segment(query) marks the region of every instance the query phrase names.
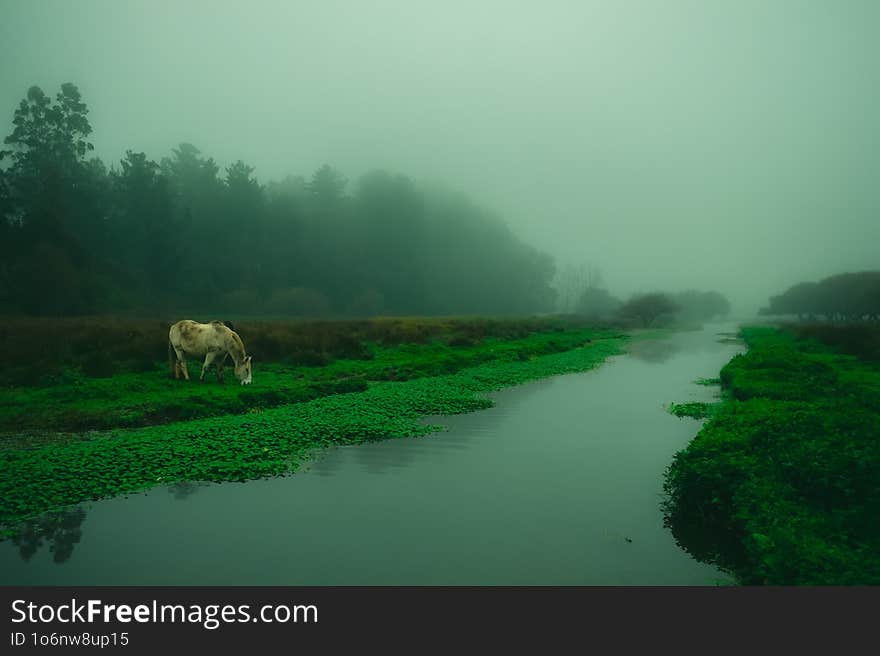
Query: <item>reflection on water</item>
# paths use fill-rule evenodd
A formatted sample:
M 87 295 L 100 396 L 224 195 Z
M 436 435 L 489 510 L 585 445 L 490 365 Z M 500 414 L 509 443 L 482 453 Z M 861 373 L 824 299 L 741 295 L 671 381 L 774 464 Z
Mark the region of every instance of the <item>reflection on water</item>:
M 48 550 L 52 555 L 52 560 L 56 563 L 63 563 L 71 557 L 75 545 L 80 542 L 82 535 L 81 526 L 86 516 L 85 510 L 81 507 L 48 513 L 38 518 L 26 521 L 19 528 L 19 533 L 10 540 L 17 547 L 22 560 L 29 561 L 43 546 L 48 546 Z
M 10 542 L 16 547 L 22 560 L 29 562 L 42 547 L 47 547 L 54 563 L 64 563 L 72 556 L 75 546 L 81 541 L 83 534 L 82 526 L 87 514 L 83 506 L 47 513 L 37 518 L 25 521 L 18 526 L 17 534 L 10 538 Z M 206 483 L 181 482 L 167 487 L 167 491 L 177 500 L 185 500 Z
M 618 356 L 591 372 L 552 378 L 495 393 L 496 407 L 464 415 L 426 418 L 426 423 L 447 425 L 448 430 L 417 439 L 407 438 L 333 449 L 294 475 L 239 484 L 182 485 L 94 503 L 89 512 L 89 527 L 66 566 L 59 568 L 38 553 L 26 564 L 8 543 L 0 544 L 0 578 L 9 584 L 104 585 L 518 585 L 646 585 L 711 584 L 723 578 L 714 568 L 697 562 L 676 545 L 660 510 L 663 473 L 673 455 L 697 433 L 700 423 L 671 416 L 664 408 L 669 402 L 709 401 L 716 390 L 692 383 L 697 378 L 711 378 L 742 346 L 717 343 L 716 329 L 670 335 L 656 351 L 669 354 L 662 363 L 628 355 Z
M 172 494 L 176 500 L 185 500 L 201 488 L 205 486 L 205 484 L 186 481 L 174 484 L 167 487 L 168 492 Z
M 660 339 L 635 339 L 627 345 L 627 352 L 640 361 L 655 364 L 661 364 L 680 354 L 692 355 L 725 353 L 729 352 L 731 346 L 742 346 L 741 340 L 735 338 L 737 333 L 733 331 L 719 331 L 718 323 L 697 331 L 687 331 L 677 332 Z
M 680 347 L 672 341 L 645 340 L 634 342 L 629 345 L 627 351 L 634 357 L 642 361 L 649 363 L 662 363 L 666 361 L 679 351 Z
M 505 415 L 505 408 L 495 408 L 489 411 L 456 416 L 440 415 L 429 416 L 422 419 L 423 424 L 446 427 L 457 424 L 460 418 L 466 417 L 469 429 L 465 436 L 454 431 L 445 431 L 428 435 L 422 438 L 404 440 L 406 448 L 388 448 L 388 441 L 331 448 L 301 470 L 324 477 L 333 476 L 355 465 L 364 473 L 382 475 L 388 475 L 420 463 L 422 459 L 435 460 L 449 454 L 466 450 L 474 446 L 474 436 L 488 436 L 497 432 L 499 422 Z M 551 384 L 551 380 L 541 380 L 489 395 L 490 399 L 502 396 L 504 405 L 521 403 Z

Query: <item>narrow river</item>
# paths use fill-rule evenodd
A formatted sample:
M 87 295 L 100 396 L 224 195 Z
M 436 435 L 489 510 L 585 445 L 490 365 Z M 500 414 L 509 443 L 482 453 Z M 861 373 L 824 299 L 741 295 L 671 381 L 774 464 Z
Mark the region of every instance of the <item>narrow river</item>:
M 544 380 L 495 393 L 496 408 L 466 415 L 427 419 L 448 426 L 450 430 L 417 439 L 403 439 L 334 449 L 294 476 L 243 483 L 163 487 L 143 494 L 97 502 L 60 517 L 53 552 L 46 541 L 29 547 L 0 542 L 0 579 L 5 584 L 112 585 L 711 585 L 727 579 L 721 573 L 688 557 L 663 526 L 660 507 L 663 472 L 674 454 L 696 434 L 701 423 L 668 415 L 664 406 L 670 402 L 712 400 L 718 388 L 695 385 L 694 379 L 716 377 L 721 366 L 743 347 L 721 340 L 736 327 L 713 325 L 699 332 L 679 332 L 666 339 L 634 342 L 629 354 L 612 359 L 593 371 Z

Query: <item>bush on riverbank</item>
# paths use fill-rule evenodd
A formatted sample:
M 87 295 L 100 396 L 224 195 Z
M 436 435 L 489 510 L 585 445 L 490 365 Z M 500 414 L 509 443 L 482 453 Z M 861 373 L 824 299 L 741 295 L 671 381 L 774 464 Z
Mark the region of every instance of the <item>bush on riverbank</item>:
M 874 323 L 839 323 L 815 322 L 813 323 L 785 324 L 785 328 L 801 337 L 815 339 L 844 353 L 854 355 L 860 359 L 880 364 L 880 326 Z
M 751 350 L 734 358 L 722 369 L 721 379 L 728 396 L 714 417 L 688 446 L 676 455 L 668 471 L 665 484 L 667 520 L 680 544 L 697 558 L 724 568 L 745 584 L 880 584 L 880 527 L 875 520 L 880 514 L 880 455 L 880 370 L 813 340 L 799 339 L 791 333 L 770 328 L 749 328 L 742 333 Z

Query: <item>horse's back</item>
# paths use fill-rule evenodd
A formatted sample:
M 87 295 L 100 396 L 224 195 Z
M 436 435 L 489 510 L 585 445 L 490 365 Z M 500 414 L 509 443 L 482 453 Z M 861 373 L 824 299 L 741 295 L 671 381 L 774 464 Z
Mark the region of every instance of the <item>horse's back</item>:
M 172 325 L 169 330 L 169 338 L 172 343 L 180 342 L 182 339 L 186 339 L 200 331 L 199 327 L 204 325 L 191 320 L 185 319 L 177 322 Z
M 189 319 L 176 322 L 169 330 L 169 340 L 174 348 L 178 348 L 188 353 L 204 355 L 208 350 L 216 350 L 223 340 L 218 327 L 218 321 L 207 324 L 199 323 Z

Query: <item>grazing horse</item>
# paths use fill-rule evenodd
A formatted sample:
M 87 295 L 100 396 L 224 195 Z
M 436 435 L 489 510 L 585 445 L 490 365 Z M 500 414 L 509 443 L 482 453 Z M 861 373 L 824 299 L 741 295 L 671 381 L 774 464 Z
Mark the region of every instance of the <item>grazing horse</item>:
M 250 384 L 252 380 L 251 357 L 246 355 L 243 343 L 238 334 L 232 330 L 227 322 L 214 321 L 207 324 L 200 323 L 190 320 L 183 320 L 172 325 L 169 331 L 169 365 L 174 379 L 179 379 L 181 371 L 186 380 L 189 380 L 186 358 L 187 355 L 205 356 L 199 380 L 204 380 L 205 373 L 211 364 L 216 361 L 218 381 L 222 383 L 222 367 L 227 356 L 232 356 L 235 374 L 243 385 Z

